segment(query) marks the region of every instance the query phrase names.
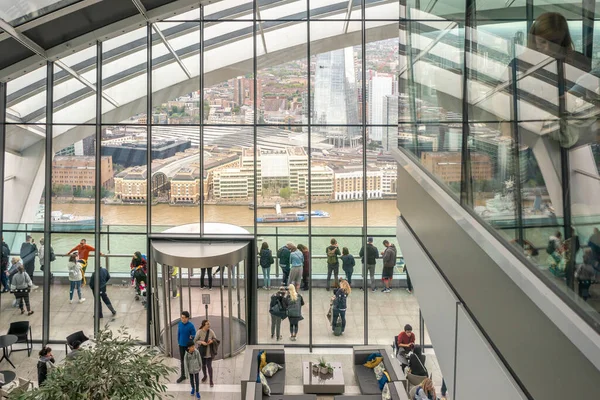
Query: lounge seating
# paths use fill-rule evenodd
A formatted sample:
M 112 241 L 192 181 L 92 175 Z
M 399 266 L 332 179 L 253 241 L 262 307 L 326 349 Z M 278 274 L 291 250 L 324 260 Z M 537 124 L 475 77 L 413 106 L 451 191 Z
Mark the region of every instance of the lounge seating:
M 263 399 L 276 400 L 316 400 L 317 396 L 314 394 L 286 395 L 282 394 L 271 394 L 270 397 L 263 394 L 262 385 L 258 383 L 254 382 L 247 383 L 245 400 L 259 400 Z M 379 399 L 382 397 L 380 395 Z M 281 373 L 282 371 L 277 372 Z
M 390 389 L 391 399 L 394 400 L 409 400 L 409 397 L 404 386 L 402 382 L 398 381 L 396 382 L 392 382 L 388 384 Z M 373 395 L 365 394 L 361 394 L 359 395 L 338 395 L 334 397 L 334 400 L 381 400 L 381 394 L 371 394 Z
M 19 377 L 10 383 L 2 386 L 0 389 L 0 398 L 7 398 L 10 396 L 16 396 L 24 393 L 33 389 L 33 382 L 29 380 Z
M 258 354 L 261 350 L 265 350 L 267 355 L 267 362 L 275 362 L 285 367 L 284 369 L 278 372 L 272 377 L 267 377 L 267 380 L 271 389 L 271 394 L 283 394 L 285 387 L 285 374 L 286 376 L 284 345 L 267 345 L 265 346 L 247 346 L 245 352 L 245 357 L 242 369 L 241 381 L 242 399 L 244 399 L 246 395 L 246 387 L 249 382 L 256 382 L 258 367 Z
M 65 353 L 67 354 L 70 352 L 67 350 L 73 350 L 73 343 L 78 340 L 81 344 L 89 340 L 89 338 L 85 335 L 83 331 L 79 331 L 67 336 L 66 340 L 65 349 Z

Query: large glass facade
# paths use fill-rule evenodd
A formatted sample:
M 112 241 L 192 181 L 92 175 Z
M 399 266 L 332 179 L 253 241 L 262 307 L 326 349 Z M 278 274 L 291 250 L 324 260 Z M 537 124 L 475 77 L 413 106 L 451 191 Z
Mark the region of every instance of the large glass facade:
M 418 2 L 403 1 L 399 37 L 401 61 L 399 76 L 399 149 L 416 162 L 450 194 L 503 241 L 514 245 L 514 251 L 541 278 L 593 325 L 598 324 L 597 288 L 594 284 L 598 271 L 598 217 L 600 213 L 596 196 L 599 190 L 597 118 L 598 110 L 598 77 L 595 59 L 598 45 L 594 2 L 575 3 L 569 12 L 549 1 L 509 1 L 502 10 L 495 4 L 466 1 L 466 8 L 458 7 L 459 1 L 432 7 Z
M 267 242 L 275 258 L 270 270 L 271 282 L 265 281 L 258 265 L 257 292 L 233 299 L 232 308 L 251 300 L 257 305 L 258 343 L 276 343 L 270 332 L 269 299 L 283 282 L 284 273 L 276 252 L 289 243 L 306 248 L 306 267 L 302 281 L 304 302 L 301 330 L 295 345 L 314 345 L 388 343 L 406 322 L 418 327 L 418 306 L 408 293 L 397 290 L 404 285 L 401 249 L 395 238 L 396 210 L 396 166 L 389 153 L 395 148 L 399 105 L 398 74 L 401 67 L 398 43 L 399 2 L 338 3 L 323 1 L 274 3 L 223 1 L 115 32 L 6 83 L 5 120 L 1 121 L 5 138 L 2 223 L 4 239 L 15 257 L 28 234 L 51 245 L 56 258 L 42 273 L 43 258 L 36 257 L 32 298 L 34 339 L 58 342 L 79 328 L 88 331 L 106 324 L 110 327 L 128 326 L 136 337 L 147 341 L 152 313 L 134 299 L 129 264 L 137 250 L 151 261 L 150 237 L 185 224 L 234 224 L 253 234 L 259 247 Z M 373 281 L 358 256 L 370 236 L 381 254 L 387 239 L 398 249 L 393 293 L 382 293 L 380 254 Z M 348 302 L 346 335 L 334 337 L 326 317 L 332 294 L 341 276 L 350 280 L 353 290 Z M 96 250 L 90 251 L 80 304 L 76 288 L 71 299 L 67 255 L 84 239 Z M 99 263 L 112 274 L 108 292 L 117 313 L 112 319 L 104 307 L 104 320 L 94 315 L 94 294 L 88 284 Z M 174 274 L 176 299 L 169 304 L 190 305 L 195 314 L 201 313 L 199 270 Z M 327 249 L 333 238 L 355 261 L 328 267 Z M 8 323 L 20 318 L 18 311 L 2 304 L 0 321 Z M 382 325 L 389 303 L 398 304 L 398 314 Z M 215 286 L 223 285 L 228 273 L 214 276 Z M 244 267 L 233 271 L 234 279 L 244 281 Z M 208 237 L 203 228 L 187 236 Z

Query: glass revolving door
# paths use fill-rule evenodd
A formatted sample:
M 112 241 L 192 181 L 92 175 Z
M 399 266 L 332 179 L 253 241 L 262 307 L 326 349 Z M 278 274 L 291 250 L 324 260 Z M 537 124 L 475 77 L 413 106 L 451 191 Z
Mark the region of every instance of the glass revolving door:
M 165 355 L 180 358 L 177 340 L 177 331 L 182 311 L 187 311 L 194 326 L 198 331 L 203 320 L 208 319 L 220 343 L 216 359 L 231 357 L 242 351 L 247 343 L 248 331 L 245 317 L 247 313 L 245 276 L 251 247 L 249 240 L 209 240 L 161 239 L 152 241 L 152 261 L 156 275 L 157 287 L 153 298 L 154 308 L 152 329 L 156 344 L 164 351 Z

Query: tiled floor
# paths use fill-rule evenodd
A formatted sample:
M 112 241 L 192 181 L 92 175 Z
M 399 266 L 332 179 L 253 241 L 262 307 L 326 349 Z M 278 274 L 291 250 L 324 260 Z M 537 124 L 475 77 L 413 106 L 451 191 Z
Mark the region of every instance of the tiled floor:
M 240 375 L 244 358 L 244 352 L 236 357 L 213 362 L 215 386 L 211 389 L 208 384 L 201 384 L 201 390 L 202 398 L 206 400 L 241 400 Z M 301 367 L 303 361 L 315 361 L 322 356 L 328 359 L 334 359 L 345 365 L 352 365 L 352 349 L 315 349 L 313 353 L 309 352 L 308 348 L 286 348 L 286 394 L 302 394 L 302 374 Z M 11 355 L 11 359 L 19 372 L 19 376 L 37 381 L 36 356 L 40 346 L 36 345 L 30 358 L 25 352 L 16 352 Z M 174 383 L 179 375 L 175 373 L 169 378 L 168 392 L 175 399 L 190 399 L 190 389 L 187 381 L 180 384 Z M 435 355 L 430 350 L 427 354 L 426 366 L 433 375 L 434 382 L 439 391 L 441 384 L 441 376 Z M 352 369 L 344 368 L 345 394 L 356 394 L 360 392 L 353 373 Z M 64 351 L 62 346 L 54 346 L 54 353 L 59 363 L 64 357 Z M 178 361 L 174 359 L 168 359 L 169 365 L 178 366 Z M 319 396 L 318 399 L 331 400 L 334 396 Z M 3 362 L 0 369 L 11 369 L 7 363 Z
M 271 318 L 268 312 L 270 297 L 276 291 L 267 291 L 260 289 L 258 295 L 258 331 L 260 343 L 276 343 L 302 345 L 309 345 L 309 325 L 313 327 L 313 345 L 347 344 L 364 344 L 364 299 L 366 294 L 369 313 L 368 318 L 368 330 L 369 344 L 390 345 L 394 335 L 398 335 L 405 323 L 410 323 L 419 338 L 419 310 L 416 298 L 404 290 L 396 289 L 390 293 L 353 290 L 348 300 L 347 323 L 344 335 L 337 337 L 332 334 L 326 315 L 332 293 L 321 289 L 313 290 L 311 299 L 308 292 L 302 292 L 306 304 L 303 308 L 304 319 L 300 324 L 298 340 L 292 343 L 289 338 L 289 324 L 286 320 L 281 325 L 283 341 L 278 342 L 270 337 Z M 55 284 L 51 286 L 50 323 L 50 340 L 65 340 L 66 336 L 81 329 L 89 336 L 93 331 L 93 303 L 91 290 L 87 287 L 83 288 L 83 294 L 88 300 L 81 304 L 77 304 L 77 295 L 73 304 L 69 304 L 69 288 L 65 285 Z M 146 311 L 141 302 L 134 300 L 134 292 L 127 281 L 119 279 L 119 285 L 110 285 L 107 292 L 117 312 L 116 318 L 104 307 L 104 321 L 111 330 L 126 325 L 134 337 L 146 340 Z M 220 399 L 240 399 L 240 373 L 244 353 L 235 357 L 214 362 L 216 387 L 211 388 L 206 385 L 202 390 L 204 400 Z M 321 355 L 330 356 L 347 364 L 351 363 L 351 348 L 337 349 L 315 348 L 312 355 L 306 347 L 286 348 L 286 362 L 289 366 L 286 377 L 286 393 L 302 393 L 301 361 L 314 360 Z M 201 294 L 211 294 L 210 315 L 220 315 L 222 303 L 227 316 L 230 308 L 227 288 L 221 293 L 220 288 L 214 287 L 212 291 L 196 288 L 184 289 L 179 297 L 170 299 L 172 321 L 179 317 L 181 302 L 184 309 L 190 309 L 193 315 L 203 315 L 205 310 L 201 300 Z M 41 340 L 43 312 L 41 288 L 31 292 L 31 305 L 35 312 L 32 316 L 21 315 L 18 309 L 12 307 L 13 295 L 7 294 L 0 295 L 0 325 L 3 332 L 11 322 L 27 319 L 31 322 L 34 339 Z M 11 357 L 20 375 L 37 381 L 36 368 L 37 350 L 28 358 L 24 352 L 14 353 Z M 232 297 L 231 311 L 233 315 L 245 320 L 245 298 L 240 291 L 239 306 L 237 292 Z M 191 398 L 187 383 L 179 384 L 171 383 L 168 390 L 176 399 Z M 441 376 L 435 355 L 429 354 L 427 363 L 436 385 L 441 387 Z M 352 370 L 348 369 L 345 373 L 347 393 L 359 393 Z M 60 361 L 64 356 L 64 345 L 53 345 L 55 355 Z M 3 360 L 0 369 L 9 369 L 10 365 Z M 169 359 L 173 366 L 178 366 L 177 360 Z M 173 375 L 169 381 L 174 383 L 178 375 Z M 425 342 L 429 344 L 429 337 L 425 331 Z M 308 310 L 312 304 L 312 316 Z M 161 302 L 161 310 L 166 309 Z M 323 400 L 331 397 L 323 396 Z

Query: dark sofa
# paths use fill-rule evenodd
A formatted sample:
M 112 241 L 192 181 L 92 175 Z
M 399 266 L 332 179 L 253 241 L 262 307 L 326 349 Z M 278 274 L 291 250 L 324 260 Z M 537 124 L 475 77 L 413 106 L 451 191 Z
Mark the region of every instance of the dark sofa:
M 258 383 L 254 382 L 249 382 L 247 385 L 246 396 L 243 400 L 267 400 L 265 399 L 274 400 L 316 400 L 317 398 L 315 394 L 283 395 L 285 394 L 274 394 L 272 393 L 270 397 L 263 394 L 262 389 L 262 385 Z M 279 371 L 275 376 L 280 373 L 284 371 Z
M 271 394 L 283 394 L 285 389 L 285 378 L 286 372 L 284 347 L 276 345 L 274 346 L 247 346 L 242 373 L 241 380 L 242 398 L 244 398 L 246 393 L 246 387 L 249 382 L 256 382 L 259 364 L 258 361 L 258 353 L 262 350 L 266 351 L 267 357 L 267 362 L 275 362 L 283 366 L 285 368 L 279 371 L 272 377 L 267 377 L 267 381 L 271 389 Z
M 406 379 L 400 367 L 398 360 L 392 357 L 387 349 L 376 346 L 355 346 L 353 349 L 353 366 L 356 379 L 361 391 L 361 395 L 339 395 L 334 397 L 335 400 L 381 400 L 381 392 L 373 370 L 363 365 L 371 353 L 381 353 L 383 358 L 383 362 L 390 377 L 391 382 L 390 386 L 390 390 L 393 400 L 407 400 L 408 396 L 406 390 Z

